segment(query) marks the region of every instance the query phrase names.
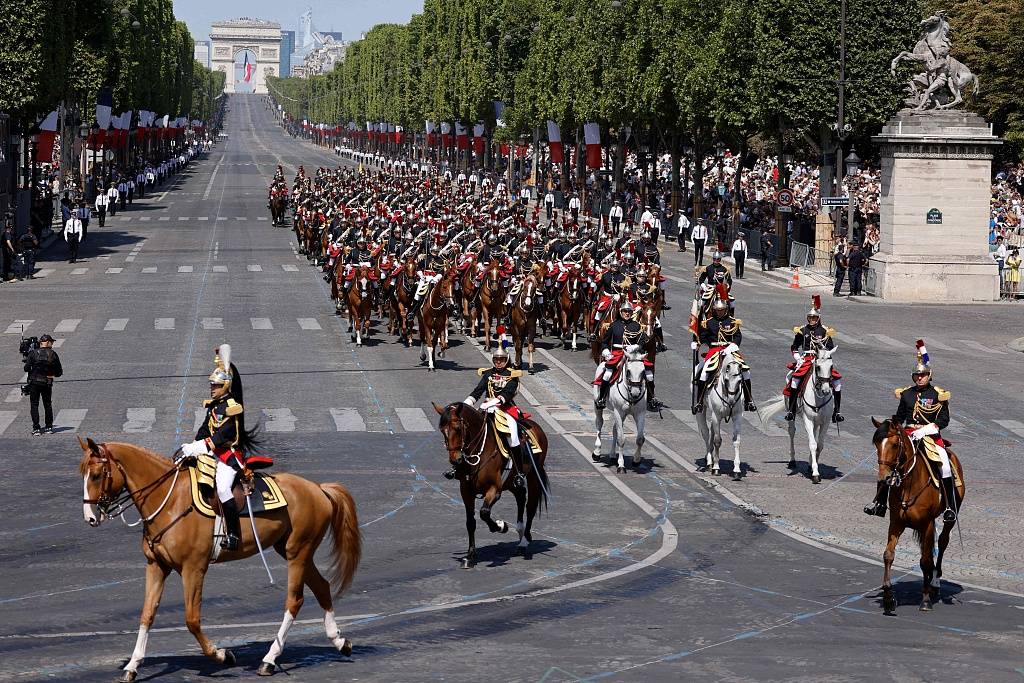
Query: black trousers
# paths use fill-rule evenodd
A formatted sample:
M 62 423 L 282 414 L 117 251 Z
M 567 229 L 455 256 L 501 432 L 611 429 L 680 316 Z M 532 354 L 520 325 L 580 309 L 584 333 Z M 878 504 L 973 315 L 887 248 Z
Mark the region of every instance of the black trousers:
M 706 240 L 702 239 L 693 239 L 694 247 L 694 251 L 695 265 L 703 265 L 704 249 Z
M 104 227 L 105 223 L 106 213 L 106 206 L 101 206 L 98 210 L 98 223 L 100 227 Z
M 43 403 L 45 415 L 45 427 L 53 427 L 53 412 L 51 400 L 52 396 L 52 385 L 32 383 L 30 386 L 30 412 L 34 429 L 40 429 L 39 412 L 39 403 L 41 397 Z
M 677 235 L 677 243 L 680 251 L 686 252 L 686 244 L 689 239 L 689 231 L 685 229 L 679 228 Z
M 617 217 L 611 219 L 611 228 L 613 236 L 617 238 L 619 234 L 619 228 L 621 219 Z
M 78 256 L 79 244 L 79 238 L 73 235 L 68 238 L 69 259 L 73 261 L 77 260 Z
M 746 252 L 740 251 L 734 251 L 732 253 L 735 263 L 736 274 L 738 278 L 743 278 Z
M 835 272 L 835 277 L 836 279 L 834 289 L 834 295 L 839 295 L 841 289 L 846 275 L 846 269 L 837 268 Z
M 861 286 L 862 268 L 852 268 L 849 270 L 850 288 L 850 295 L 861 295 Z

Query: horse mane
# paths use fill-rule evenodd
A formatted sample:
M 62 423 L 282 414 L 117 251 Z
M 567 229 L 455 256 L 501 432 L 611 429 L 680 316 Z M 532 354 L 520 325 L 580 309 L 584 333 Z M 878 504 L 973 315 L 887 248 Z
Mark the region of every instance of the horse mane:
M 893 431 L 894 425 L 894 421 L 890 418 L 882 421 L 876 429 L 872 438 L 873 445 L 878 445 L 883 440 L 888 437 L 891 431 Z
M 165 461 L 169 466 L 172 462 L 163 456 L 142 446 L 122 442 L 96 443 L 99 452 L 95 453 L 91 450 L 85 451 L 79 465 L 79 473 L 84 476 L 88 473 L 91 459 L 94 454 L 99 454 L 105 449 L 109 452 L 112 447 L 118 449 L 129 449 L 138 453 L 150 459 L 161 461 Z M 117 455 L 117 453 L 111 453 L 111 455 Z

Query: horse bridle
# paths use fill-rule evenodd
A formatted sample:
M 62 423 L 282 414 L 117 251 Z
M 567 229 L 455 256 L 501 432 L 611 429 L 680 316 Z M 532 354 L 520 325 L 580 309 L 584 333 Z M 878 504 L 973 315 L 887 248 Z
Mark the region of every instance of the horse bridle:
M 879 452 L 878 464 L 886 466 L 890 468 L 890 474 L 884 479 L 887 486 L 898 488 L 902 485 L 904 479 L 910 472 L 913 468 L 913 465 L 905 472 L 900 469 L 905 460 L 905 448 L 903 435 L 897 433 L 896 437 L 898 445 L 897 456 L 894 461 L 883 460 L 881 454 L 881 449 Z M 915 463 L 916 461 L 916 452 L 915 455 Z
M 463 442 L 458 450 L 466 463 L 472 467 L 478 465 L 485 446 L 488 432 L 488 426 L 486 418 L 483 420 L 484 428 L 480 432 L 478 437 L 467 441 L 464 437 Z M 448 442 L 448 432 L 445 430 L 441 430 L 444 438 L 446 450 L 450 452 L 457 449 L 451 448 Z M 451 405 L 448 409 L 454 414 L 460 404 L 456 403 Z M 479 446 L 475 449 L 472 444 L 472 441 L 479 437 Z M 461 416 L 457 416 L 464 426 L 465 422 Z M 463 427 L 463 435 L 465 435 L 465 427 Z M 473 453 L 474 449 L 477 453 Z M 470 460 L 475 458 L 475 461 Z
M 177 475 L 179 469 L 177 465 L 173 466 L 154 481 L 134 491 L 129 488 L 127 482 L 127 474 L 120 462 L 113 458 L 106 447 L 102 446 L 102 451 L 98 454 L 90 454 L 90 460 L 97 459 L 102 465 L 100 476 L 103 480 L 100 490 L 100 495 L 94 499 L 83 498 L 83 504 L 96 505 L 99 512 L 109 519 L 120 517 L 132 507 L 139 507 L 134 496 L 139 495 L 148 496 L 152 489 L 160 484 L 172 475 Z M 122 489 L 125 493 L 116 496 L 110 490 L 110 482 L 113 480 L 111 462 L 118 468 L 124 480 Z M 157 512 L 163 508 L 162 504 Z
M 629 374 L 629 364 L 631 361 L 624 359 L 624 366 L 622 369 L 622 380 L 616 383 L 617 387 L 617 391 L 621 398 L 630 406 L 636 405 L 642 400 L 646 389 L 642 374 L 640 380 L 636 382 L 631 382 Z M 636 398 L 632 398 L 632 387 L 638 387 L 641 389 Z M 623 392 L 622 384 L 630 388 L 625 395 Z
M 727 407 L 727 415 L 731 415 L 733 407 L 738 403 L 742 387 L 742 383 L 738 383 L 735 390 L 731 391 L 727 390 L 724 394 L 719 389 L 717 381 L 714 388 L 715 392 Z M 723 384 L 728 387 L 729 378 L 725 375 L 726 367 L 734 363 L 738 366 L 739 362 L 734 360 L 723 364 L 720 370 L 720 374 L 723 379 Z

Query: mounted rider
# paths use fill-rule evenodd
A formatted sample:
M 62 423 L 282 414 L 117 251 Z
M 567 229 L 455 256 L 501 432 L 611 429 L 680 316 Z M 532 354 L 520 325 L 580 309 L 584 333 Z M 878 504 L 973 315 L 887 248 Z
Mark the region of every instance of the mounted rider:
M 416 270 L 419 279 L 414 297 L 413 304 L 406 315 L 411 321 L 419 310 L 430 286 L 439 282 L 448 268 L 448 264 L 441 254 L 440 235 L 437 235 L 427 254 L 420 255 L 418 259 L 422 265 Z
M 529 459 L 528 446 L 520 441 L 518 420 L 526 418 L 514 403 L 522 371 L 509 368 L 509 355 L 507 349 L 499 345 L 492 353 L 492 367 L 478 369 L 480 379 L 477 385 L 462 403 L 493 415 L 497 409 L 507 414 L 511 419 L 501 420 L 502 425 L 509 430 L 506 434 L 512 457 L 518 472 L 523 473 L 523 463 Z M 448 479 L 453 479 L 458 476 L 466 463 L 463 455 L 443 476 Z M 477 407 L 476 403 L 486 395 L 486 399 Z
M 215 351 L 215 368 L 209 377 L 211 399 L 202 402 L 207 411 L 205 419 L 196 434 L 195 441 L 181 445 L 176 464 L 203 455 L 214 455 L 217 459 L 215 475 L 216 493 L 223 511 L 227 534 L 220 544 L 223 549 L 231 551 L 238 549 L 241 533 L 240 516 L 232 490 L 239 472 L 247 480 L 252 477 L 251 467 L 267 467 L 273 462 L 268 458 L 252 455 L 258 444 L 255 438 L 257 429 L 249 430 L 245 428 L 242 382 L 237 369 L 231 361 L 231 346 L 222 343 Z
M 345 259 L 346 272 L 345 277 L 344 290 L 347 294 L 355 281 L 358 270 L 364 267 L 368 268 L 368 278 L 374 292 L 374 298 L 379 285 L 379 278 L 374 267 L 374 263 L 380 250 L 369 248 L 366 234 L 361 234 L 357 237 L 355 248 L 350 250 Z
M 712 317 L 701 321 L 699 333 L 699 345 L 706 345 L 708 349 L 695 371 L 695 382 L 696 399 L 692 411 L 696 415 L 704 410 L 704 398 L 710 373 L 721 366 L 721 354 L 726 353 L 731 354 L 739 362 L 742 373 L 742 387 L 745 411 L 756 411 L 757 408 L 752 399 L 751 377 L 749 367 L 738 350 L 742 342 L 741 321 L 731 315 L 727 290 L 722 282 L 716 286 L 716 298 L 712 306 Z
M 597 286 L 596 303 L 593 307 L 594 311 L 593 316 L 594 322 L 593 331 L 590 336 L 590 341 L 597 341 L 597 332 L 604 317 L 616 301 L 620 300 L 624 291 L 628 290 L 631 283 L 621 271 L 618 255 L 610 262 L 608 269 L 600 278 Z
M 895 389 L 895 395 L 899 402 L 896 413 L 892 418 L 893 423 L 902 426 L 916 448 L 923 448 L 937 455 L 941 464 L 941 478 L 940 489 L 944 506 L 943 521 L 949 523 L 956 521 L 960 503 L 957 496 L 954 478 L 948 454 L 940 432 L 949 425 L 950 415 L 948 403 L 951 397 L 950 392 L 931 383 L 932 375 L 929 355 L 923 341 L 919 339 L 916 343 L 917 349 L 917 362 L 911 374 L 913 385 Z M 884 517 L 887 509 L 888 487 L 884 481 L 878 481 L 875 499 L 863 509 L 866 514 Z
M 720 283 L 724 284 L 730 293 L 733 284 L 732 277 L 727 266 L 722 263 L 722 253 L 715 251 L 712 257 L 712 263 L 707 266 L 702 270 L 697 285 L 706 284 L 716 285 Z
M 787 381 L 783 393 L 787 401 L 787 412 L 784 419 L 791 421 L 795 418 L 800 398 L 800 386 L 805 377 L 813 370 L 817 350 L 832 350 L 836 347 L 833 339 L 834 329 L 822 326 L 820 313 L 821 305 L 820 295 L 813 295 L 811 308 L 807 314 L 807 325 L 792 328 L 795 336 L 791 346 L 791 351 L 794 361 L 788 365 Z M 833 366 L 830 383 L 833 392 L 834 404 L 832 422 L 837 423 L 845 420 L 840 411 L 841 402 L 842 376 Z
M 626 349 L 635 345 L 641 349 L 646 347 L 649 340 L 641 325 L 633 317 L 634 310 L 629 301 L 624 299 L 619 305 L 619 317 L 610 325 L 601 342 L 603 349 L 601 353 L 602 360 L 597 367 L 594 380 L 595 408 L 602 409 L 606 407 L 612 379 L 624 357 Z M 661 404 L 655 396 L 653 364 L 645 358 L 645 380 L 647 392 L 647 409 L 653 412 L 661 409 Z

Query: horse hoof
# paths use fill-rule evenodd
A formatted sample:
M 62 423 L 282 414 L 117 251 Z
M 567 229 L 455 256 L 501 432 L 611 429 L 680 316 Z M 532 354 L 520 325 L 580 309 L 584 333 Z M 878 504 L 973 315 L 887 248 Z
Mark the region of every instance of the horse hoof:
M 131 683 L 135 681 L 137 677 L 137 671 L 129 670 L 124 670 L 121 675 L 119 679 L 119 683 Z
M 469 557 L 461 559 L 461 569 L 471 569 L 474 563 Z
M 257 674 L 260 676 L 272 676 L 275 672 L 276 667 L 274 663 L 263 662 L 258 669 Z
M 812 475 L 811 480 L 813 484 L 819 484 L 821 483 L 821 479 L 820 475 Z
M 797 468 L 797 464 L 795 460 L 791 460 L 787 465 L 787 468 L 791 470 L 796 470 Z
M 712 470 L 712 474 L 715 476 L 720 476 L 720 470 L 717 468 L 713 468 Z
M 739 472 L 733 472 L 732 475 L 732 481 L 739 482 L 742 478 L 742 474 Z
M 508 532 L 509 530 L 509 524 L 503 520 L 500 522 L 499 533 L 504 534 Z
M 347 638 L 344 638 L 344 643 L 339 651 L 343 656 L 348 657 L 352 656 L 353 648 L 353 644 L 351 640 Z
M 919 610 L 923 612 L 932 611 L 933 608 L 930 600 L 926 598 L 922 602 L 920 606 Z
M 227 649 L 221 649 L 217 651 L 217 657 L 218 661 L 226 666 L 234 666 L 236 662 L 235 657 L 232 651 Z
M 603 457 L 601 454 L 597 453 L 592 453 L 591 456 L 593 462 L 598 463 L 602 462 L 603 461 Z
M 626 468 L 622 466 L 617 466 L 616 472 L 622 474 L 626 473 Z

